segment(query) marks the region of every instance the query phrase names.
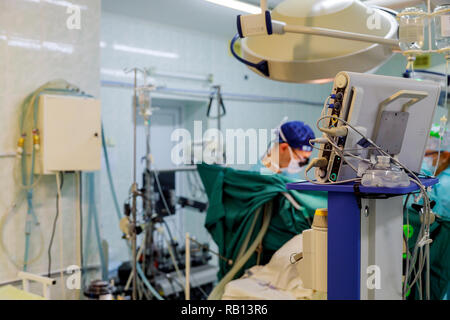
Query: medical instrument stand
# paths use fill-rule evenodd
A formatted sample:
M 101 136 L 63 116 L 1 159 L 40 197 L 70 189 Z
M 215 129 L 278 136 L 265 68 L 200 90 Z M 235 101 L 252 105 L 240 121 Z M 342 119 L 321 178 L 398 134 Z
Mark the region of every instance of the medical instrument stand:
M 130 225 L 130 229 L 132 246 L 131 250 L 133 258 L 132 267 L 133 281 L 132 300 L 137 300 L 137 229 L 136 231 L 137 223 L 137 207 L 138 187 L 136 174 L 137 142 L 137 109 L 138 105 L 137 100 L 137 78 L 138 72 L 146 72 L 138 68 L 134 68 L 129 70 L 125 70 L 125 73 L 134 72 L 134 83 L 133 106 L 133 183 L 131 187 L 132 199 L 131 215 L 132 217 Z
M 403 209 L 403 195 L 419 191 L 419 187 L 413 183 L 406 187 L 391 188 L 375 187 L 366 187 L 352 183 L 320 185 L 307 182 L 287 184 L 287 190 L 310 191 L 321 191 L 328 192 L 328 232 L 327 255 L 327 296 L 329 300 L 402 300 Z M 438 183 L 438 179 L 421 179 L 424 186 L 429 187 Z
M 155 175 L 159 173 L 152 170 L 152 162 L 153 160 L 151 150 L 151 123 L 150 119 L 153 111 L 157 109 L 152 107 L 151 98 L 151 92 L 157 88 L 152 85 L 147 85 L 147 75 L 150 71 L 145 68 L 144 79 L 144 86 L 140 87 L 140 98 L 142 94 L 147 97 L 146 101 L 139 101 L 142 103 L 140 112 L 145 124 L 146 134 L 146 142 L 145 165 L 143 177 L 143 185 L 141 190 L 143 199 L 142 201 L 145 218 L 146 224 L 144 235 L 145 239 L 144 243 L 143 258 L 142 262 L 144 273 L 147 273 L 147 266 L 153 272 L 151 269 L 153 265 L 152 254 L 149 263 L 147 263 L 147 249 L 152 250 L 154 227 L 155 208 L 153 204 L 155 200 L 153 187 L 154 183 L 153 173 Z

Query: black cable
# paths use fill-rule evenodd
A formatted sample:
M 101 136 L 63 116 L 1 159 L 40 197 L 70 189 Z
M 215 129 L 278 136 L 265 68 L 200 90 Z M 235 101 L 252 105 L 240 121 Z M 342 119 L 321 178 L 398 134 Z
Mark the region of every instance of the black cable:
M 173 237 L 171 233 L 171 231 L 167 223 L 163 217 L 162 220 L 162 221 L 166 228 L 168 232 L 169 237 L 171 241 L 172 246 L 173 246 L 175 242 Z
M 48 266 L 48 276 L 50 279 L 51 275 L 51 261 L 52 263 L 51 254 L 51 250 L 56 230 L 56 226 L 59 214 L 59 208 L 58 204 L 60 199 L 59 198 L 59 193 L 62 189 L 64 182 L 64 176 L 63 172 L 58 172 L 60 173 L 56 173 L 61 175 L 61 179 L 60 186 L 57 186 L 57 187 L 59 191 L 56 195 L 56 214 L 54 219 L 52 232 L 48 249 L 48 261 L 49 259 Z
M 214 86 L 215 91 L 213 95 L 211 93 L 209 103 L 207 109 L 207 118 L 214 119 L 225 116 L 226 114 L 226 109 L 223 100 L 222 95 L 220 90 L 220 86 L 216 86 L 215 88 Z M 215 96 L 217 96 L 218 105 L 219 111 L 219 116 L 210 116 L 212 104 L 214 100 Z
M 169 215 L 174 215 L 175 213 L 170 212 L 170 207 L 169 209 L 168 204 L 163 192 L 159 179 L 157 171 L 153 171 L 157 184 L 157 187 L 163 202 Z M 161 217 L 161 219 L 166 228 L 168 232 L 171 243 L 171 245 L 173 248 L 175 256 L 177 262 L 181 262 L 181 260 L 179 256 L 175 246 L 175 242 L 170 229 L 167 223 L 164 218 L 165 217 Z
M 407 204 L 411 195 L 411 193 L 408 193 L 403 205 L 403 214 L 407 213 L 406 212 Z
M 161 216 L 161 220 L 165 227 L 166 227 L 170 240 L 170 245 L 172 246 L 174 253 L 176 262 L 179 263 L 182 261 L 179 256 L 177 250 L 175 246 L 175 242 L 173 237 L 169 226 L 165 220 L 163 216 Z M 158 191 L 167 210 L 169 215 L 173 215 L 175 213 L 171 213 L 166 200 L 159 180 L 158 173 L 157 171 L 152 171 L 154 175 L 155 179 L 157 183 L 157 187 Z M 184 270 L 181 270 L 182 275 L 184 272 Z
M 170 242 L 171 247 L 172 246 L 177 263 L 181 263 L 182 261 L 178 254 L 175 244 L 175 242 L 173 236 L 172 236 L 170 228 L 167 223 L 164 219 L 163 217 L 162 220 L 162 221 L 166 228 L 167 229 L 171 244 Z
M 162 222 L 165 226 L 167 230 L 171 243 L 170 245 L 172 246 L 175 257 L 176 262 L 179 263 L 182 261 L 179 256 L 175 246 L 175 242 L 173 237 L 169 226 L 165 220 L 161 215 L 161 220 Z M 166 207 L 167 212 L 168 211 L 169 215 L 174 215 L 170 211 L 168 207 L 167 202 L 163 193 L 160 183 L 157 171 L 153 171 L 157 184 L 158 192 L 159 190 L 160 196 L 164 199 L 162 199 Z M 185 276 L 185 269 L 181 270 L 180 269 L 181 274 Z M 203 290 L 200 289 L 205 296 L 206 297 L 208 297 Z

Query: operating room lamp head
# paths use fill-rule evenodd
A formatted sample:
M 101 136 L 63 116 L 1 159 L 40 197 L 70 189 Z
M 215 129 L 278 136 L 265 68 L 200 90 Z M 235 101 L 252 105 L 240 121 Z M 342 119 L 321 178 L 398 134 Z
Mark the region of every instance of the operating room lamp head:
M 268 78 L 275 80 L 298 83 L 321 83 L 331 81 L 337 73 L 343 70 L 349 70 L 359 72 L 368 72 L 379 66 L 392 55 L 392 49 L 383 45 L 366 42 L 347 40 L 330 37 L 293 33 L 286 33 L 281 35 L 277 34 L 248 37 L 242 40 L 242 53 L 244 58 L 252 62 L 256 63 L 262 60 L 267 60 L 270 73 Z M 286 0 L 276 7 L 271 13 L 272 20 L 281 21 L 289 25 L 295 25 L 324 28 L 370 35 L 392 39 L 396 37 L 397 31 L 397 23 L 394 17 L 385 11 L 368 7 L 358 0 Z M 255 72 L 262 74 L 255 69 L 251 68 Z

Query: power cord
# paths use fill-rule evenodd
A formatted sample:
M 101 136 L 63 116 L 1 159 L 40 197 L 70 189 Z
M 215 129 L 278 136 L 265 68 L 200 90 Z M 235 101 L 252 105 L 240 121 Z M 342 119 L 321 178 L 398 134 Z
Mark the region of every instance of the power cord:
M 51 275 L 51 270 L 52 258 L 51 251 L 56 231 L 57 222 L 59 215 L 59 200 L 60 202 L 59 196 L 59 192 L 57 192 L 56 197 L 56 214 L 54 218 L 51 236 L 49 245 L 48 250 L 48 276 L 50 279 Z M 64 174 L 63 172 L 59 172 L 56 174 L 61 174 L 61 185 L 56 187 L 60 190 L 62 189 L 64 182 Z

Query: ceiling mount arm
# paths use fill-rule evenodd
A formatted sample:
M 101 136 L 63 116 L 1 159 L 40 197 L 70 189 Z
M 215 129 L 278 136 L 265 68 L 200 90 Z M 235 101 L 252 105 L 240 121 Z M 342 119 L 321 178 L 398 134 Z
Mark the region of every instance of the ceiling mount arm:
M 374 5 L 382 7 L 384 7 L 392 9 L 402 9 L 406 7 L 410 7 L 420 5 L 424 3 L 424 0 L 370 0 L 365 3 L 368 5 Z
M 285 33 L 293 33 L 308 34 L 322 36 L 351 40 L 364 42 L 375 43 L 384 45 L 391 46 L 396 49 L 399 49 L 398 44 L 398 39 L 389 39 L 381 37 L 364 34 L 343 31 L 331 29 L 317 27 L 313 27 L 298 25 L 292 25 L 286 24 L 283 29 Z
M 261 11 L 264 12 L 268 10 L 267 0 L 261 0 L 260 3 Z

